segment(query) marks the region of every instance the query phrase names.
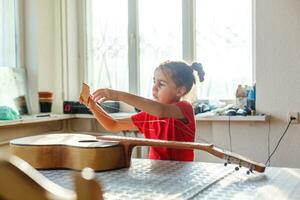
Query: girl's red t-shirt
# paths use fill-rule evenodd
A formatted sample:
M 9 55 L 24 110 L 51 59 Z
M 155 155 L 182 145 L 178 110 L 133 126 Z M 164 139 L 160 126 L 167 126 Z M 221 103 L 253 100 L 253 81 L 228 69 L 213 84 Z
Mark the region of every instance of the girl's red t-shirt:
M 176 103 L 175 103 L 181 110 L 186 119 L 187 120 L 182 120 L 175 118 L 159 117 L 149 114 L 145 112 L 141 112 L 136 114 L 131 117 L 133 122 L 140 132 L 144 134 L 145 138 L 154 139 L 190 142 L 194 142 L 195 136 L 195 121 L 193 107 L 189 102 L 185 101 L 181 101 Z M 174 149 L 162 147 L 150 147 L 149 158 L 157 160 L 165 160 L 188 161 L 193 161 L 194 157 L 194 153 L 193 150 L 179 149 Z

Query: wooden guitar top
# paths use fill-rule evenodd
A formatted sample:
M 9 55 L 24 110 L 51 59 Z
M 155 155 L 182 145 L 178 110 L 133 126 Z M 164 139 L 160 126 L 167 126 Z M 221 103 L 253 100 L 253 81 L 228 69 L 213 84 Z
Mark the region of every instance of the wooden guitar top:
M 61 133 L 63 134 L 55 134 L 39 135 L 21 138 L 15 139 L 10 141 L 10 145 L 31 146 L 67 146 L 74 147 L 91 148 L 95 147 L 96 148 L 101 148 L 117 146 L 119 145 L 119 142 L 110 141 L 98 140 L 97 140 L 96 136 L 89 135 L 83 134 L 67 134 Z
M 123 146 L 119 144 L 119 142 L 96 140 L 96 137 L 91 135 L 77 134 L 49 134 L 47 135 L 40 135 L 15 139 L 10 142 L 10 149 L 12 154 L 16 155 L 26 161 L 34 167 L 40 169 L 50 169 L 63 168 L 81 170 L 86 167 L 90 167 L 96 171 L 100 171 L 120 168 L 125 167 L 126 163 L 124 157 L 124 153 Z

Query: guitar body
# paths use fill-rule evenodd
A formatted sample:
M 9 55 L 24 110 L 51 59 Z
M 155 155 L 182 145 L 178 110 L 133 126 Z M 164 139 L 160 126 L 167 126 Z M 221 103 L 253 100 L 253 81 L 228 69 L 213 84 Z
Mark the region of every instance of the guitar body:
M 123 147 L 119 142 L 102 141 L 96 140 L 96 137 L 91 135 L 77 134 L 51 134 L 47 135 L 39 135 L 17 139 L 10 141 L 10 152 L 26 161 L 35 168 L 40 169 L 53 169 L 62 168 L 80 170 L 86 167 L 89 167 L 97 171 L 101 171 L 121 168 L 125 167 L 126 163 L 124 157 L 124 152 Z

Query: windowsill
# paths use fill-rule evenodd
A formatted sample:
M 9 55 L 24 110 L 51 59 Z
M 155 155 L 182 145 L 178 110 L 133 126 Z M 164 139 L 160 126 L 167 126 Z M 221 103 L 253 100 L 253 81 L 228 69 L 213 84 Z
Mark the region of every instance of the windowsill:
M 37 117 L 37 115 L 32 115 L 24 116 L 23 115 L 21 119 L 15 120 L 0 121 L 0 127 L 17 125 L 26 124 L 37 123 L 54 121 L 58 121 L 72 119 L 93 119 L 94 117 L 93 115 L 87 114 L 52 114 L 49 116 L 41 117 Z M 248 122 L 265 122 L 269 120 L 270 116 L 266 115 L 248 116 L 206 116 L 196 115 L 195 117 L 196 121 L 208 121 L 212 122 L 216 121 L 225 121 Z M 135 113 L 114 113 L 110 114 L 112 117 L 117 118 L 130 117 L 130 116 Z
M 265 122 L 269 120 L 270 118 L 270 116 L 266 115 L 243 116 L 222 116 L 218 115 L 210 116 L 206 116 L 196 115 L 195 117 L 196 121 L 236 121 L 253 122 Z
M 243 121 L 264 122 L 269 120 L 270 116 L 266 115 L 245 116 L 215 116 L 217 115 L 210 116 L 206 116 L 196 115 L 195 117 L 196 121 L 237 121 Z M 134 113 L 112 113 L 111 116 L 117 118 L 129 117 L 133 114 L 136 114 Z M 75 114 L 74 117 L 77 118 L 94 118 L 94 116 L 89 114 Z
M 57 121 L 69 119 L 75 118 L 75 116 L 74 115 L 58 114 L 51 114 L 50 116 L 42 117 L 37 117 L 37 115 L 23 115 L 21 119 L 13 120 L 0 120 L 0 127 L 5 126 L 9 126 L 25 124 L 36 123 L 53 121 Z M 37 114 L 40 115 L 42 114 Z

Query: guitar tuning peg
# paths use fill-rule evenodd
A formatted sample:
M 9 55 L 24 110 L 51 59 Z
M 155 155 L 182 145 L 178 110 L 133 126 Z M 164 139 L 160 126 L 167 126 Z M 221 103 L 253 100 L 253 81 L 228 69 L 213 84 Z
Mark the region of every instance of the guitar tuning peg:
M 226 167 L 228 163 L 226 161 L 224 164 L 225 168 Z
M 237 167 L 236 165 L 235 170 L 238 171 L 239 169 L 238 165 Z
M 240 169 L 242 167 L 241 160 L 238 165 Z
M 250 173 L 249 169 L 246 173 L 248 176 Z
M 252 171 L 254 170 L 250 169 L 246 172 L 247 174 L 248 176 L 249 174 L 254 172 Z

